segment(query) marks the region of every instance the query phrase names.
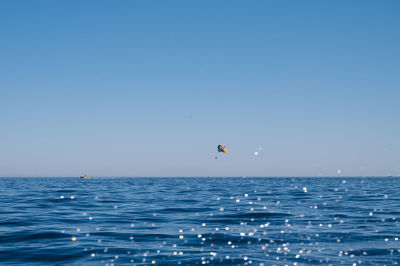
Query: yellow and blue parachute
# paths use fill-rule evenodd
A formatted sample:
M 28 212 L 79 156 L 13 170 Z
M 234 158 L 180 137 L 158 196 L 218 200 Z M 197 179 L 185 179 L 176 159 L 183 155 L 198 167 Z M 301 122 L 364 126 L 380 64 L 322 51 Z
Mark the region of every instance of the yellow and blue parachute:
M 217 146 L 218 153 L 219 152 L 227 153 L 227 149 L 224 145 L 220 144 Z
M 217 151 L 218 151 L 217 155 L 216 154 L 215 159 L 218 159 L 218 156 L 217 158 L 218 153 L 227 153 L 227 147 L 226 149 L 225 145 L 219 144 L 217 147 Z

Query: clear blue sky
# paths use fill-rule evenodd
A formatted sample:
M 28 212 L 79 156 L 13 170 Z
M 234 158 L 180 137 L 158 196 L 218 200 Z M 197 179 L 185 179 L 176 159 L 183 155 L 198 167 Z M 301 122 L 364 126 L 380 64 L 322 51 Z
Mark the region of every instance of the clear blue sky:
M 77 176 L 85 173 L 95 176 L 336 176 L 340 168 L 342 176 L 353 176 L 400 174 L 400 1 L 366 1 L 0 1 L 0 176 Z M 215 161 L 216 144 L 227 144 L 229 152 Z

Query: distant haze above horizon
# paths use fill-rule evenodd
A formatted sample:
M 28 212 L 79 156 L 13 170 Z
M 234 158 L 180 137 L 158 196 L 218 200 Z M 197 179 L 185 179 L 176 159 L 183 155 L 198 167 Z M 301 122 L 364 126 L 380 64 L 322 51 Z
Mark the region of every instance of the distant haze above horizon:
M 31 176 L 77 176 L 85 174 L 92 176 L 377 176 L 400 175 L 400 1 L 205 1 L 40 1 L 1 1 L 0 9 L 0 177 Z M 225 144 L 229 151 L 215 159 L 217 144 Z

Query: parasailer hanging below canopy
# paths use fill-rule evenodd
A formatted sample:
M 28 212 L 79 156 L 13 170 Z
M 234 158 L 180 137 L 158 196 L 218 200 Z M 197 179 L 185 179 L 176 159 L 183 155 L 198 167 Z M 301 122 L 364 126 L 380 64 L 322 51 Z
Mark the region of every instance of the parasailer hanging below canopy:
M 217 150 L 218 152 L 227 153 L 227 149 L 224 145 L 220 144 L 217 146 Z M 216 159 L 219 157 L 215 156 L 215 160 Z

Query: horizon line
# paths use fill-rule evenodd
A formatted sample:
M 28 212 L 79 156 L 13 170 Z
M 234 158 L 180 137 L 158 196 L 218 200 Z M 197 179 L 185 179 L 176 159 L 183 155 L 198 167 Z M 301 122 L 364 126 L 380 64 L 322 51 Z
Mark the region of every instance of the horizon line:
M 351 175 L 349 176 L 89 176 L 95 178 L 390 178 L 399 177 L 396 175 L 385 176 L 379 175 L 370 175 L 356 176 Z M 0 176 L 0 178 L 80 178 L 80 176 Z

